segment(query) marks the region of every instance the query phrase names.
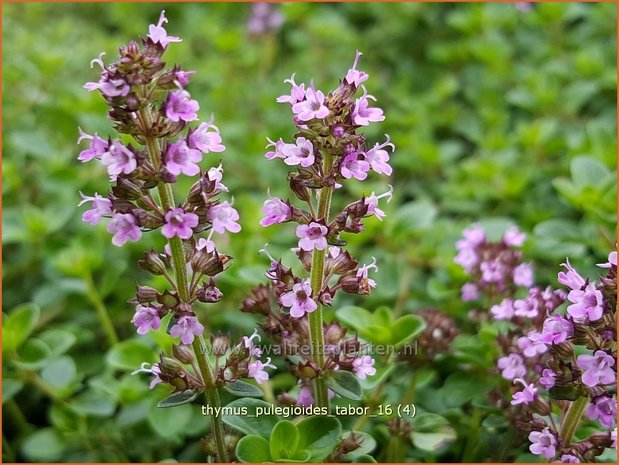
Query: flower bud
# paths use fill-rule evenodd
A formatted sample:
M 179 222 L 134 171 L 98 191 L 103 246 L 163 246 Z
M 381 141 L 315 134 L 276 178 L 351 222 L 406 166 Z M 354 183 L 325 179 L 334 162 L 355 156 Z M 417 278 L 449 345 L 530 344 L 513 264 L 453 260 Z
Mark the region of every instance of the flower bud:
M 158 295 L 159 297 L 159 292 L 155 289 L 151 287 L 147 286 L 143 286 L 137 285 L 136 298 L 138 302 L 143 304 L 152 302 L 157 300 Z
M 307 202 L 310 198 L 309 190 L 307 188 L 297 177 L 293 175 L 289 175 L 289 180 L 290 188 L 300 201 Z
M 194 355 L 192 350 L 188 346 L 181 344 L 174 344 L 172 347 L 172 352 L 175 358 L 179 361 L 186 364 L 191 364 L 194 360 Z
M 144 259 L 138 261 L 138 265 L 143 269 L 155 275 L 164 275 L 166 268 L 164 263 L 157 253 L 153 249 L 149 252 L 144 252 Z
M 296 367 L 293 368 L 293 373 L 297 378 L 304 379 L 312 379 L 317 377 L 320 369 L 316 363 L 312 360 L 308 360 L 307 362 L 303 364 L 299 363 Z
M 228 337 L 218 334 L 217 336 L 213 335 L 210 336 L 211 341 L 212 351 L 215 356 L 220 357 L 225 355 L 228 350 L 229 346 L 229 341 Z
M 333 322 L 326 326 L 324 333 L 324 338 L 326 343 L 332 345 L 341 343 L 340 342 L 347 332 L 347 328 L 342 328 L 338 322 Z
M 206 303 L 214 303 L 220 301 L 223 296 L 223 294 L 215 285 L 214 281 L 211 279 L 208 284 L 204 282 L 203 286 L 198 289 L 196 295 L 199 301 Z
M 143 196 L 142 190 L 134 183 L 125 178 L 119 177 L 117 180 L 116 185 L 112 187 L 112 191 L 115 196 L 120 199 L 131 200 L 136 200 Z

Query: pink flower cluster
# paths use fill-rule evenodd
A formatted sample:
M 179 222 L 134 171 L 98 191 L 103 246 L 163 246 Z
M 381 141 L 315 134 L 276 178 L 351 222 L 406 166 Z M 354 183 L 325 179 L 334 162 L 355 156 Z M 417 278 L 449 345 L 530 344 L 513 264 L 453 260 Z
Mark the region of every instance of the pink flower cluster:
M 527 236 L 515 227 L 509 228 L 504 234 L 500 242 L 492 242 L 487 239 L 485 231 L 480 225 L 474 225 L 463 232 L 463 238 L 456 243 L 458 253 L 453 262 L 458 264 L 471 276 L 472 280 L 462 286 L 462 300 L 469 301 L 477 300 L 480 292 L 499 294 L 504 294 L 510 287 L 516 286 L 529 288 L 533 283 L 533 269 L 531 263 L 522 263 L 522 252 L 516 249 L 523 245 Z

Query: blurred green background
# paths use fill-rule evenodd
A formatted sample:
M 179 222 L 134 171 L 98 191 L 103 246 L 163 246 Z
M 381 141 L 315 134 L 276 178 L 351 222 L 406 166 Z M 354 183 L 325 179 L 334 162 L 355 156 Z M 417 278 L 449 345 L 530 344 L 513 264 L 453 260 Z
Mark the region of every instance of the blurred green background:
M 361 303 L 369 310 L 383 304 L 405 313 L 436 306 L 454 317 L 466 334 L 468 308 L 459 298 L 464 275 L 453 262 L 455 242 L 468 224 L 479 221 L 497 235 L 511 222 L 529 234 L 524 256 L 535 263 L 538 284 L 551 284 L 565 256 L 587 273 L 615 246 L 616 210 L 616 6 L 612 4 L 545 3 L 519 9 L 514 4 L 275 4 L 272 10 L 282 18 L 282 25 L 257 33 L 247 30 L 253 7 L 249 4 L 28 4 L 3 4 L 3 316 L 22 331 L 10 347 L 3 347 L 3 461 L 114 461 L 203 460 L 199 439 L 208 425 L 196 409 L 186 405 L 165 411 L 154 406 L 165 395 L 129 373 L 144 361 L 153 362 L 160 347 L 169 347 L 169 336 L 160 333 L 138 338 L 130 322 L 133 311 L 128 302 L 136 283 L 149 284 L 135 262 L 145 248 L 164 246 L 159 233 L 119 249 L 113 246 L 103 224 L 93 228 L 80 222 L 79 193 L 105 192 L 109 183 L 103 166 L 78 163 L 77 125 L 89 133 L 112 134 L 102 98 L 81 88 L 84 82 L 98 79 L 87 63 L 103 51 L 113 60 L 118 46 L 142 35 L 165 8 L 169 20 L 168 33 L 182 37 L 184 42 L 170 45 L 166 61 L 197 71 L 188 90 L 200 103 L 202 121 L 213 113 L 227 149 L 222 155 L 225 180 L 241 216 L 242 233 L 224 239 L 220 249 L 234 257 L 233 266 L 219 279 L 225 298 L 201 316 L 210 326 L 237 335 L 250 334 L 256 320 L 237 310 L 250 287 L 262 281 L 268 261 L 256 252 L 268 241 L 272 253 L 292 263 L 293 225 L 260 228 L 261 206 L 268 188 L 273 195 L 287 196 L 286 166 L 264 160 L 266 137 L 289 139 L 293 132 L 289 108 L 273 100 L 290 89 L 282 81 L 295 72 L 299 83 L 313 81 L 323 92 L 334 88 L 352 63 L 356 49 L 364 52 L 360 67 L 371 75 L 366 85 L 385 112 L 386 120 L 366 132 L 372 144 L 388 133 L 396 145 L 392 183 L 395 194 L 383 223 L 369 218 L 365 233 L 350 238 L 350 248 L 365 264 L 378 257 L 377 289 L 366 299 L 341 298 L 336 304 Z M 387 190 L 386 180 L 375 177 L 339 192 L 336 205 L 342 206 L 363 194 Z M 105 307 L 111 314 L 122 343 L 109 348 L 96 314 Z M 446 415 L 459 435 L 466 439 L 466 418 Z M 458 443 L 440 454 L 440 460 L 462 460 Z M 411 448 L 407 459 L 421 461 L 434 458 Z M 427 409 L 441 413 L 449 409 L 435 400 Z M 206 155 L 203 166 L 217 165 L 218 154 Z M 450 374 L 438 372 L 436 387 Z M 189 184 L 178 182 L 177 192 L 184 192 Z M 387 395 L 396 399 L 401 393 L 387 389 Z M 473 459 L 487 458 L 483 449 Z M 291 381 L 282 374 L 282 388 Z

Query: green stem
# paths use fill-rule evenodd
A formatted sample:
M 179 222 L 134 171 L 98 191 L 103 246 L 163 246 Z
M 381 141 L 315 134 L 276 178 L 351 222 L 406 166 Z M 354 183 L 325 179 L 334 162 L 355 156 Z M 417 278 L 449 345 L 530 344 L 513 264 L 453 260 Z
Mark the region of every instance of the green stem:
M 11 420 L 17 431 L 19 435 L 24 435 L 30 432 L 31 428 L 23 413 L 15 401 L 12 399 L 5 403 L 4 407 L 8 415 L 7 415 Z
M 570 444 L 574 433 L 589 402 L 589 397 L 580 397 L 573 402 L 570 406 L 562 424 L 560 434 L 563 444 L 566 446 Z
M 309 315 L 310 337 L 312 349 L 312 355 L 318 366 L 322 369 L 325 363 L 324 354 L 324 344 L 323 323 L 322 306 L 318 305 L 317 309 Z M 326 250 L 320 250 L 314 249 L 313 254 L 310 280 L 313 295 L 316 299 L 323 286 L 325 258 Z M 329 221 L 329 214 L 333 189 L 332 187 L 323 187 L 319 192 L 318 215 L 317 219 L 323 219 L 326 225 Z M 315 391 L 315 400 L 318 407 L 329 409 L 328 389 L 324 378 L 320 376 L 316 378 Z M 333 155 L 324 153 L 323 166 L 323 173 L 330 173 L 333 163 Z
M 221 402 L 213 373 L 206 355 L 206 347 L 202 337 L 194 339 L 192 346 L 195 357 L 197 361 L 205 388 L 205 397 L 209 405 L 219 411 L 217 407 L 221 407 Z M 180 299 L 185 302 L 189 302 L 189 290 L 185 254 L 180 237 L 175 236 L 167 241 L 170 246 L 178 291 Z M 224 441 L 224 428 L 222 420 L 218 415 L 211 416 L 213 432 L 217 451 L 216 461 L 226 463 L 229 459 Z M 145 140 L 150 160 L 155 170 L 159 171 L 161 167 L 161 157 L 160 148 L 155 137 L 146 135 Z M 157 187 L 163 211 L 166 212 L 175 206 L 173 192 L 171 185 L 166 183 L 159 183 Z M 143 111 L 141 116 L 150 128 L 151 117 L 149 111 Z
M 92 277 L 92 273 L 89 271 L 85 273 L 84 278 L 83 277 L 88 289 L 88 298 L 94 306 L 107 339 L 110 346 L 112 346 L 119 342 L 119 339 L 109 314 L 95 285 Z

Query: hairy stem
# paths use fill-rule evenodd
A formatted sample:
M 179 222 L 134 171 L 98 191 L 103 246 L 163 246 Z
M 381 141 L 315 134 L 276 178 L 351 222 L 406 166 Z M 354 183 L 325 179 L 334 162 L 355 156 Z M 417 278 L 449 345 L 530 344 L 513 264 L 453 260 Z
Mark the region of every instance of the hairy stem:
M 205 397 L 208 404 L 218 411 L 217 407 L 221 407 L 221 402 L 213 373 L 206 355 L 206 346 L 201 336 L 193 340 L 192 348 L 200 370 L 200 374 L 205 386 Z M 178 291 L 180 299 L 184 302 L 189 302 L 189 290 L 185 254 L 180 237 L 175 236 L 167 241 L 170 246 Z M 221 418 L 217 415 L 212 415 L 212 422 L 213 435 L 217 451 L 216 461 L 221 462 L 229 462 L 228 456 L 224 441 L 224 427 Z M 164 213 L 175 207 L 172 186 L 166 183 L 158 183 L 157 188 Z M 158 171 L 161 167 L 161 152 L 156 138 L 147 135 L 145 139 L 148 153 L 154 168 Z M 148 111 L 143 111 L 142 117 L 147 125 L 152 121 Z
M 565 417 L 561 428 L 560 435 L 564 445 L 568 445 L 571 443 L 573 435 L 589 402 L 589 398 L 584 396 L 580 397 L 571 404 Z
M 112 346 L 119 342 L 119 339 L 109 314 L 95 285 L 90 270 L 84 274 L 83 278 L 87 286 L 89 299 L 94 306 L 107 339 L 110 346 Z
M 310 337 L 311 341 L 313 358 L 320 368 L 324 368 L 324 345 L 323 322 L 322 307 L 319 305 L 315 311 L 309 314 Z M 312 265 L 310 278 L 312 291 L 314 298 L 317 298 L 322 288 L 324 276 L 324 270 L 326 250 L 320 250 L 314 249 L 312 259 Z M 319 192 L 318 215 L 317 219 L 323 219 L 326 225 L 328 224 L 331 201 L 333 191 L 333 187 L 323 187 Z M 315 391 L 315 399 L 317 407 L 324 407 L 329 408 L 328 390 L 324 378 L 320 376 L 316 378 Z M 333 163 L 333 156 L 328 153 L 324 155 L 323 164 L 323 173 L 327 174 L 331 170 Z

